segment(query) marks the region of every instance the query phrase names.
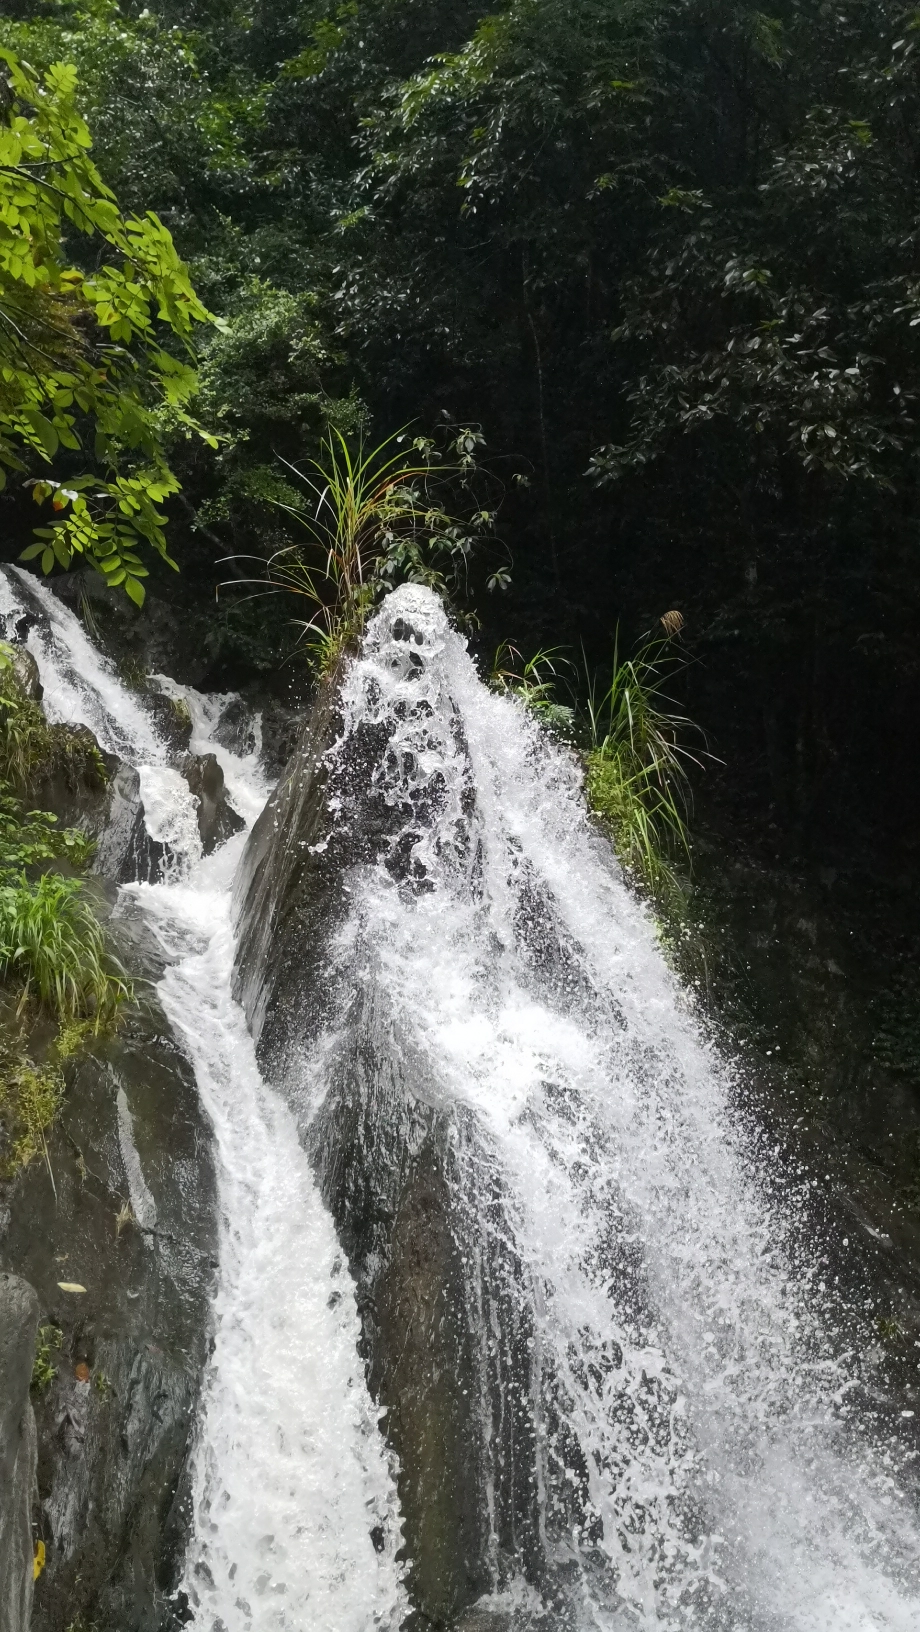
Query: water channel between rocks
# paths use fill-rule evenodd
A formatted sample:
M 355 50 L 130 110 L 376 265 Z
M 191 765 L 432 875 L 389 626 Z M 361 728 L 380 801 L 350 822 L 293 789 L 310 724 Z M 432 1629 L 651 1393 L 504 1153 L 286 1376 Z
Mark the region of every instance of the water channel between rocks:
M 652 925 L 584 814 L 575 765 L 513 701 L 490 694 L 430 591 L 397 589 L 373 619 L 361 652 L 320 698 L 277 790 L 270 795 L 257 754 L 220 744 L 223 704 L 160 677 L 161 689 L 190 708 L 193 753 L 217 753 L 230 802 L 247 829 L 203 856 L 194 800 L 149 712 L 98 653 L 79 623 L 46 589 L 9 570 L 0 585 L 0 612 L 37 611 L 26 638 L 39 664 L 49 717 L 89 725 L 102 747 L 138 769 L 148 831 L 169 858 L 158 882 L 123 884 L 116 913 L 140 910 L 167 960 L 157 996 L 192 1066 L 215 1148 L 220 1233 L 212 1335 L 191 1459 L 189 1536 L 173 1608 L 206 1632 L 356 1632 L 403 1626 L 620 1632 L 913 1632 L 920 1623 L 920 1543 L 914 1419 L 874 1389 L 861 1361 L 872 1341 L 871 1288 L 840 1269 L 849 1243 L 825 1240 L 811 1178 L 772 1154 L 659 951 Z M 151 1199 L 131 1159 L 141 1212 Z

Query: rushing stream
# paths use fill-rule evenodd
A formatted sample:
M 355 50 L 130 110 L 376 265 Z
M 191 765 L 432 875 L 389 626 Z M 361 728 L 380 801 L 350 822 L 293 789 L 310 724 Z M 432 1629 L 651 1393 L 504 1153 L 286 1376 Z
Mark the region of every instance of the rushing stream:
M 369 735 L 381 746 L 365 772 L 390 823 L 374 857 L 348 871 L 346 909 L 328 932 L 328 993 L 310 1030 L 311 991 L 302 991 L 298 1036 L 268 1087 L 232 988 L 231 887 L 246 835 L 202 858 L 192 799 L 146 711 L 96 651 L 77 620 L 43 587 L 6 572 L 0 611 L 39 610 L 27 640 L 39 663 L 50 717 L 88 723 L 103 746 L 138 765 L 149 828 L 181 857 L 163 884 L 130 886 L 170 958 L 159 997 L 193 1064 L 218 1151 L 222 1223 L 214 1344 L 195 1456 L 194 1515 L 183 1589 L 204 1632 L 362 1632 L 401 1625 L 409 1609 L 401 1566 L 395 1466 L 365 1382 L 353 1282 L 304 1148 L 304 1131 L 343 1084 L 356 1023 L 426 1099 L 447 1126 L 453 1218 L 472 1353 L 467 1412 L 477 1443 L 486 1589 L 473 1627 L 531 1626 L 568 1632 L 915 1632 L 920 1623 L 920 1547 L 913 1420 L 876 1395 L 862 1364 L 874 1341 L 871 1295 L 844 1294 L 834 1281 L 848 1241 L 823 1246 L 808 1174 L 783 1170 L 744 1109 L 742 1088 L 707 1039 L 657 946 L 653 927 L 585 817 L 575 767 L 515 702 L 490 694 L 430 591 L 406 587 L 390 595 L 342 682 L 338 739 L 328 754 L 330 828 L 350 821 L 348 748 Z M 160 680 L 193 711 L 193 752 L 217 751 L 234 808 L 251 825 L 268 794 L 257 758 L 222 749 L 212 736 L 225 704 Z

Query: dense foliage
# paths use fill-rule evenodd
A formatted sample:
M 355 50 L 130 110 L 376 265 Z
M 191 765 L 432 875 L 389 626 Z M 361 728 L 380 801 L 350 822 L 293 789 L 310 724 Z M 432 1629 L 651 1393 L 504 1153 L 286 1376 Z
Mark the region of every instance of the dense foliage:
M 75 555 L 88 557 L 109 581 L 141 605 L 146 567 L 137 551 L 144 542 L 169 561 L 159 506 L 178 486 L 165 460 L 161 422 L 165 411 L 173 423 L 195 429 L 185 407 L 197 385 L 194 368 L 160 344 L 160 327 L 187 342 L 194 322 L 207 319 L 167 230 L 155 214 L 123 217 L 89 156 L 90 135 L 75 103 L 76 72 L 72 65 L 53 63 L 37 74 L 8 50 L 0 54 L 0 487 L 10 472 L 25 474 L 36 461 L 57 467 L 59 449 L 78 455 L 90 437 L 96 469 L 27 482 L 37 502 L 51 498 L 55 517 L 23 555 L 40 558 L 43 569 L 70 566 Z M 66 236 L 85 237 L 84 266 L 70 263 Z
M 270 554 L 291 544 L 283 459 L 309 461 L 331 427 L 382 438 L 411 419 L 425 436 L 440 425 L 482 425 L 492 469 L 505 485 L 498 530 L 515 557 L 511 593 L 490 595 L 474 571 L 470 592 L 486 625 L 526 646 L 580 641 L 601 662 L 618 620 L 628 641 L 676 606 L 687 620 L 689 704 L 733 767 L 733 787 L 796 845 L 838 829 L 842 810 L 905 836 L 905 761 L 916 744 L 916 403 L 920 290 L 917 274 L 917 20 L 889 0 L 783 0 L 766 13 L 744 0 L 510 0 L 489 16 L 460 0 L 344 0 L 340 5 L 264 0 L 249 9 L 162 0 L 142 8 L 102 0 L 17 0 L 1 26 L 4 42 L 40 70 L 62 59 L 77 64 L 79 105 L 94 134 L 94 160 L 124 210 L 163 221 L 223 330 L 205 332 L 194 414 L 222 437 L 216 450 L 165 426 L 184 493 L 171 504 L 175 542 L 192 582 L 213 582 L 216 554 Z M 274 659 L 281 613 L 263 609 L 263 643 Z

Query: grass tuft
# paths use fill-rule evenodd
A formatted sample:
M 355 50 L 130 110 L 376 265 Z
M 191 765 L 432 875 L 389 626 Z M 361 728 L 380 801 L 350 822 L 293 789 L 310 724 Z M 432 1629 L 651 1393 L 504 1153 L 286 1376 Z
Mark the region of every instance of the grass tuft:
M 36 1351 L 31 1380 L 31 1389 L 38 1394 L 44 1393 L 50 1386 L 57 1374 L 58 1368 L 54 1361 L 54 1355 L 62 1349 L 63 1334 L 60 1328 L 52 1323 L 39 1328 Z
M 603 691 L 595 678 L 588 674 L 585 710 L 586 739 L 586 794 L 591 808 L 607 825 L 622 863 L 663 907 L 681 908 L 685 892 L 676 867 L 682 859 L 689 862 L 690 852 L 687 816 L 691 801 L 690 764 L 699 765 L 701 760 L 685 746 L 686 737 L 697 729 L 687 717 L 676 711 L 663 689 L 678 662 L 669 639 L 648 640 L 631 658 L 621 661 L 615 645 L 610 684 Z
M 404 449 L 405 432 L 398 432 L 368 452 L 362 440 L 353 449 L 339 430 L 332 430 L 323 445 L 323 461 L 312 461 L 303 469 L 287 466 L 306 493 L 302 506 L 275 501 L 305 535 L 303 542 L 286 546 L 261 563 L 265 574 L 254 580 L 233 580 L 230 588 L 253 583 L 256 594 L 291 593 L 305 601 L 309 617 L 294 622 L 319 678 L 332 673 L 344 651 L 360 637 L 370 612 L 384 593 L 403 581 L 424 584 L 450 599 L 465 582 L 468 564 L 477 542 L 494 527 L 494 512 L 479 507 L 467 525 L 444 509 L 435 491 L 452 477 L 467 487 L 476 467 L 474 450 L 483 437 L 467 427 L 450 444 L 455 462 L 442 464 L 432 442 L 420 436 Z M 505 587 L 509 576 L 503 566 L 489 578 L 489 587 Z
M 615 645 L 610 682 L 605 688 L 585 665 L 583 686 L 576 685 L 572 661 L 557 647 L 543 650 L 527 660 L 507 641 L 496 652 L 489 681 L 493 688 L 514 694 L 552 731 L 569 739 L 581 753 L 585 768 L 585 792 L 590 807 L 607 828 L 621 863 L 668 917 L 682 915 L 686 892 L 680 876 L 680 862 L 689 862 L 690 848 L 687 821 L 691 792 L 689 767 L 701 761 L 686 746 L 687 737 L 699 729 L 675 709 L 663 690 L 668 678 L 680 664 L 670 637 L 679 633 L 683 621 L 676 612 L 661 620 L 669 638 L 647 640 L 631 658 L 622 661 Z M 572 695 L 573 706 L 560 704 L 555 693 L 561 682 Z
M 22 984 L 21 1009 L 30 998 L 54 1015 L 62 1025 L 82 1018 L 91 1019 L 96 1030 L 113 1020 L 120 1006 L 132 996 L 131 984 L 121 965 L 107 952 L 102 927 L 84 894 L 82 882 L 47 873 L 31 884 L 23 873 L 18 880 L 0 882 L 0 976 Z

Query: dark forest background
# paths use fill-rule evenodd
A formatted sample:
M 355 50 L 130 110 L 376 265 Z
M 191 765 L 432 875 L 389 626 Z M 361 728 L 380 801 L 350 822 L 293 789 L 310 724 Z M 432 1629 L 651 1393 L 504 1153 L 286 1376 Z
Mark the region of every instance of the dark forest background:
M 173 449 L 185 495 L 172 505 L 171 542 L 184 578 L 161 593 L 212 596 L 216 554 L 269 550 L 284 532 L 271 498 L 283 493 L 284 459 L 309 457 L 328 423 L 379 439 L 410 420 L 426 435 L 447 424 L 478 424 L 502 499 L 498 531 L 513 560 L 511 590 L 491 595 L 472 577 L 481 644 L 583 644 L 594 664 L 608 658 L 616 625 L 627 645 L 674 607 L 686 617 L 687 701 L 729 770 L 717 775 L 726 797 L 785 854 L 807 855 L 859 844 L 913 859 L 920 676 L 917 654 L 917 395 L 920 348 L 918 14 L 891 3 L 781 3 L 765 14 L 740 0 L 515 0 L 489 16 L 460 0 L 348 0 L 342 4 L 51 4 L 7 5 L 2 38 L 29 61 L 75 60 L 98 165 L 125 209 L 156 209 L 170 228 L 204 298 L 230 325 L 204 347 L 198 414 L 228 437 L 216 454 L 196 442 Z M 211 612 L 215 678 L 276 662 L 287 613 L 276 603 L 253 612 Z M 25 508 L 7 500 L 7 554 L 26 536 Z
M 283 599 L 213 601 L 220 555 L 268 555 L 285 540 L 286 461 L 310 459 L 331 426 L 378 442 L 403 425 L 443 440 L 460 426 L 478 426 L 512 584 L 490 593 L 488 550 L 470 575 L 475 644 L 486 662 L 501 639 L 527 652 L 561 644 L 599 668 L 675 609 L 684 616 L 681 700 L 720 760 L 698 779 L 694 818 L 698 981 L 762 1050 L 780 1036 L 801 1103 L 851 1130 L 869 1169 L 896 1173 L 911 1206 L 920 1204 L 920 1016 L 915 895 L 920 714 L 917 392 L 920 385 L 920 15 L 891 0 L 780 0 L 765 13 L 743 0 L 514 0 L 483 16 L 483 0 L 344 0 L 343 4 L 194 0 L 116 6 L 108 0 L 13 0 L 0 24 L 0 41 L 34 64 L 75 61 L 98 166 L 125 210 L 156 210 L 171 230 L 204 301 L 227 322 L 203 342 L 196 415 L 223 437 L 216 450 L 176 433 L 170 456 L 185 491 L 170 503 L 170 544 L 183 572 L 155 574 L 150 591 L 194 628 L 199 684 L 272 683 L 293 640 Z M 26 498 L 4 495 L 4 554 L 14 559 L 33 525 Z

